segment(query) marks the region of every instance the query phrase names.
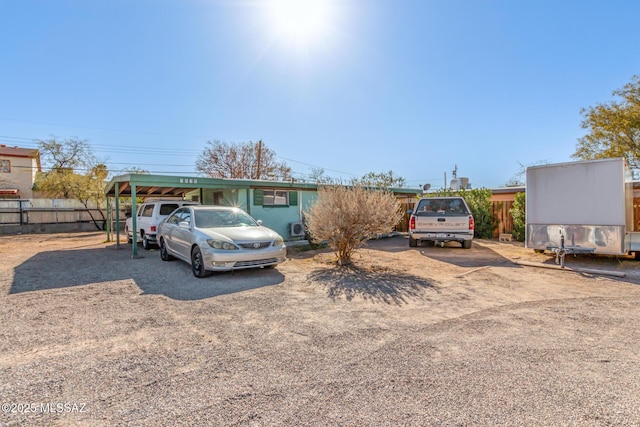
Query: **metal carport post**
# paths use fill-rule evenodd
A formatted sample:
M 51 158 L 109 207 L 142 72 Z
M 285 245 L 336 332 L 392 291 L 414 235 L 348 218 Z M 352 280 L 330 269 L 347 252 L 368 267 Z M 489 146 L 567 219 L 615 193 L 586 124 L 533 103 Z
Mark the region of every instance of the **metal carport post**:
M 131 192 L 131 205 L 132 213 L 131 211 L 132 225 L 132 257 L 137 257 L 137 217 L 136 194 L 136 185 L 130 182 Z

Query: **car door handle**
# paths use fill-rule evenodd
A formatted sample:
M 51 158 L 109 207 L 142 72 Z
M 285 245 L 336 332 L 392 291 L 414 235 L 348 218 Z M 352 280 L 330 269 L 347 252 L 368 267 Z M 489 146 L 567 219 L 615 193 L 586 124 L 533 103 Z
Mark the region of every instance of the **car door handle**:
M 444 222 L 447 220 L 444 218 L 438 218 L 437 221 L 440 222 Z

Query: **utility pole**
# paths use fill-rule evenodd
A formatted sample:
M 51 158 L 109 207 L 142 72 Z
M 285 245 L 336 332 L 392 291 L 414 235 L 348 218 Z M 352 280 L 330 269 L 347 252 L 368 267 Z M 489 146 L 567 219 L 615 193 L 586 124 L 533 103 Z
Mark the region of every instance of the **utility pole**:
M 262 141 L 260 140 L 258 141 L 257 156 L 257 173 L 256 179 L 260 179 L 261 167 L 261 157 L 262 145 Z

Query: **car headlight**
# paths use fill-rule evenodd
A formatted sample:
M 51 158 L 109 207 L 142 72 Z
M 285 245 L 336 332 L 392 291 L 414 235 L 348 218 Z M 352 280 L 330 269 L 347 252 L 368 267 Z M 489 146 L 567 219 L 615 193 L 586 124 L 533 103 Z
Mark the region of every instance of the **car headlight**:
M 274 246 L 282 246 L 284 243 L 283 237 L 279 236 L 274 240 L 273 245 Z
M 237 250 L 239 249 L 235 244 L 224 241 L 221 241 L 212 239 L 208 239 L 207 242 L 211 247 L 215 249 L 226 250 Z

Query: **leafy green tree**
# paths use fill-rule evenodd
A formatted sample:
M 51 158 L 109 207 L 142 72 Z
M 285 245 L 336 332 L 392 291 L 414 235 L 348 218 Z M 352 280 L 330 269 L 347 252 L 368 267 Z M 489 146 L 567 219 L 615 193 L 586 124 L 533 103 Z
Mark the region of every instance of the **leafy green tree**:
M 575 153 L 571 156 L 577 159 L 588 160 L 605 158 L 624 157 L 632 168 L 640 168 L 640 76 L 635 75 L 622 89 L 613 90 L 612 94 L 621 100 L 613 101 L 582 109 L 581 113 L 584 117 L 582 128 L 587 129 L 588 133 L 578 140 Z
M 480 238 L 490 239 L 494 238 L 493 234 L 498 225 L 497 219 L 493 216 L 492 209 L 492 200 L 491 202 L 492 193 L 491 189 L 481 188 L 480 189 L 460 190 L 451 190 L 449 189 L 441 190 L 428 194 L 427 197 L 439 197 L 458 196 L 464 198 L 474 218 L 475 224 L 475 237 Z
M 401 188 L 405 186 L 406 182 L 405 178 L 397 175 L 391 170 L 387 172 L 382 172 L 378 173 L 374 172 L 369 172 L 361 177 L 352 180 L 352 184 L 361 185 L 367 187 L 394 188 Z
M 511 209 L 510 208 L 510 213 L 512 217 L 514 225 L 512 232 L 514 239 L 518 241 L 525 241 L 526 213 L 526 193 L 521 192 L 515 194 L 515 199 Z

